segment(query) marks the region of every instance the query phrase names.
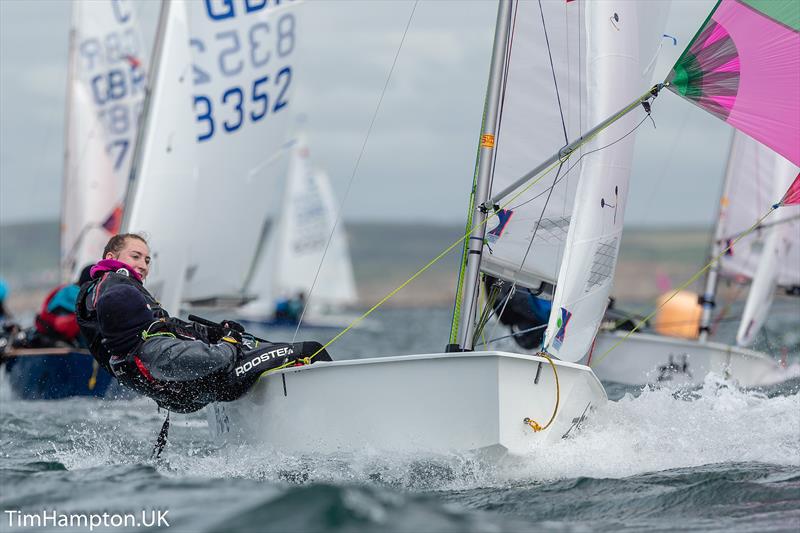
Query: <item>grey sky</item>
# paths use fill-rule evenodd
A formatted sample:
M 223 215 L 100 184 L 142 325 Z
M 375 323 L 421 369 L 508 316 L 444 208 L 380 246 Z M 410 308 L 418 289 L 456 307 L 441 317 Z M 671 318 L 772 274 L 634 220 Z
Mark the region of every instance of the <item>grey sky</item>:
M 496 9 L 495 1 L 420 1 L 345 207 L 345 218 L 459 223 L 463 221 L 478 136 Z M 0 0 L 0 223 L 56 218 L 59 214 L 69 13 L 69 0 Z M 305 109 L 313 161 L 328 171 L 339 194 L 344 192 L 413 4 L 408 0 L 360 1 L 310 1 L 306 3 L 301 19 L 304 80 L 297 87 L 295 109 Z M 643 125 L 638 141 L 626 219 L 633 225 L 709 224 L 713 219 L 730 136 L 729 126 L 665 92 L 653 106 L 657 129 Z M 679 47 L 664 49 L 657 68 L 664 74 L 712 5 L 713 0 L 675 0 L 666 32 L 679 37 Z M 146 43 L 152 40 L 159 5 L 157 0 L 141 0 L 137 5 Z

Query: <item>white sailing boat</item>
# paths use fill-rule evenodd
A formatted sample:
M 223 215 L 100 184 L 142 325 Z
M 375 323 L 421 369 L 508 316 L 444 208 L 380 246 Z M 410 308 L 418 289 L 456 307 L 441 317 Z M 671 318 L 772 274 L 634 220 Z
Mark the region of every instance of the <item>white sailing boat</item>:
M 297 323 L 297 317 L 276 317 L 276 303 L 294 298 L 307 305 L 302 322 L 303 327 L 345 327 L 357 317 L 342 314 L 343 308 L 358 302 L 353 271 L 348 245 L 342 222 L 337 220 L 338 210 L 327 173 L 312 167 L 306 138 L 301 135 L 294 141 L 280 213 L 276 226 L 265 230 L 266 245 L 262 247 L 261 257 L 256 260 L 257 268 L 247 288 L 247 293 L 258 294 L 258 298 L 241 307 L 236 313 L 248 322 L 258 322 L 264 325 L 291 325 Z
M 711 268 L 707 277 L 702 318 L 699 325 L 699 340 L 685 339 L 637 332 L 615 347 L 628 332 L 603 332 L 598 335 L 593 354 L 602 358 L 592 365 L 600 379 L 628 384 L 640 384 L 661 382 L 702 383 L 709 372 L 733 379 L 743 386 L 755 386 L 783 380 L 786 376 L 776 360 L 763 353 L 748 349 L 768 316 L 774 294 L 778 288 L 791 289 L 800 285 L 800 206 L 787 206 L 778 211 L 768 224 L 741 239 Z M 737 130 L 733 137 L 710 257 L 716 257 L 736 238 L 755 223 L 768 207 L 785 192 L 798 173 L 798 168 L 781 156 Z M 734 345 L 708 341 L 716 295 L 719 275 L 741 282 L 752 281 Z
M 75 0 L 71 5 L 71 14 L 66 114 L 64 172 L 62 197 L 61 238 L 62 281 L 74 283 L 83 267 L 98 261 L 109 238 L 118 231 L 122 216 L 122 208 L 145 91 L 146 60 L 134 10 L 129 2 Z
M 500 0 L 477 175 L 474 191 L 463 288 L 460 292 L 461 316 L 447 352 L 326 362 L 264 374 L 248 394 L 234 402 L 214 405 L 209 411 L 210 427 L 218 437 L 262 441 L 300 453 L 372 449 L 435 452 L 477 450 L 522 453 L 542 443 L 556 441 L 569 434 L 596 405 L 606 401 L 605 391 L 590 368 L 573 363 L 585 355 L 601 319 L 612 280 L 622 222 L 630 160 L 630 141 L 585 157 L 580 178 L 567 170 L 576 163 L 585 138 L 594 139 L 586 150 L 602 147 L 628 133 L 637 121 L 620 117 L 649 98 L 646 67 L 661 38 L 661 31 L 647 31 L 643 25 L 659 21 L 652 9 L 631 2 L 513 2 Z M 547 333 L 549 355 L 526 355 L 494 351 L 472 351 L 480 332 L 476 311 L 480 269 L 521 285 L 555 292 L 555 312 Z M 546 174 L 543 181 L 530 188 L 531 179 L 572 153 L 559 172 Z M 495 203 L 504 205 L 486 233 L 483 222 Z M 579 141 L 571 141 L 596 124 Z M 544 198 L 552 188 L 550 203 Z M 536 253 L 525 253 L 532 244 Z M 649 9 L 647 18 L 638 14 Z
M 163 2 L 153 53 L 152 80 L 130 182 L 123 225 L 124 230 L 145 233 L 149 240 L 153 260 L 146 286 L 168 311 L 177 314 L 184 302 L 214 301 L 219 298 L 243 299 L 246 282 L 260 237 L 260 225 L 252 221 L 272 218 L 280 199 L 288 156 L 284 139 L 296 72 L 292 65 L 296 43 L 297 9 L 294 4 L 186 2 L 182 1 Z

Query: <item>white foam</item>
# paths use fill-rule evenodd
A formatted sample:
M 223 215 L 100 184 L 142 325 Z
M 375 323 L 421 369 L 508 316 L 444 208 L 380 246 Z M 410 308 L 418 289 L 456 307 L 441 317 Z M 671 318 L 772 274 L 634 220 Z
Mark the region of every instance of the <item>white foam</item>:
M 434 457 L 388 455 L 368 450 L 354 456 L 300 457 L 288 450 L 277 450 L 265 445 L 218 446 L 210 441 L 200 415 L 177 417 L 159 471 L 163 474 L 176 477 L 243 478 L 288 482 L 379 483 L 415 489 L 461 489 L 581 477 L 620 478 L 638 474 L 718 463 L 758 462 L 779 465 L 800 466 L 800 393 L 768 397 L 762 393 L 731 388 L 725 382 L 710 375 L 701 389 L 692 391 L 668 389 L 645 390 L 638 396 L 629 395 L 598 408 L 575 436 L 532 451 L 524 456 L 508 457 L 498 463 L 466 454 Z M 56 456 L 70 469 L 125 463 L 145 463 L 162 417 L 154 412 L 141 413 L 137 402 L 112 403 L 71 432 L 71 445 L 56 451 Z M 132 414 L 138 415 L 135 424 L 130 424 Z M 111 426 L 99 430 L 98 425 Z
M 463 489 L 480 486 L 500 486 L 518 482 L 547 481 L 574 477 L 619 478 L 637 474 L 716 463 L 755 462 L 783 465 L 800 465 L 800 394 L 769 398 L 762 394 L 730 388 L 724 381 L 709 377 L 700 391 L 647 390 L 637 397 L 629 395 L 616 402 L 610 402 L 596 411 L 583 429 L 576 436 L 533 451 L 522 457 L 508 457 L 498 464 L 467 455 L 439 456 L 435 457 L 386 455 L 368 451 L 356 456 L 294 457 L 289 450 L 273 450 L 268 446 L 228 446 L 210 453 L 199 451 L 178 456 L 171 454 L 169 474 L 181 476 L 187 473 L 203 477 L 239 477 L 272 480 L 345 483 L 356 482 L 379 482 L 411 488 L 436 489 Z
M 627 395 L 618 401 L 608 403 L 597 410 L 580 433 L 546 449 L 537 449 L 523 459 L 517 460 L 515 466 L 522 471 L 521 477 L 553 479 L 583 476 L 618 478 L 641 473 L 727 462 L 757 462 L 784 465 L 800 465 L 800 394 L 768 398 L 763 394 L 729 387 L 724 381 L 710 374 L 700 390 L 692 392 L 663 389 L 646 390 L 637 397 Z

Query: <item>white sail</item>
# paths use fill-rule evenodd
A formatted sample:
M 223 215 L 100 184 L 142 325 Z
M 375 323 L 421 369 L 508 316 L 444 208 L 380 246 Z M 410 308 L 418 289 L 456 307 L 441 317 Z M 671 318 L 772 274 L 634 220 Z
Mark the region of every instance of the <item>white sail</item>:
M 785 159 L 756 141 L 740 132 L 735 132 L 731 147 L 727 171 L 726 186 L 721 198 L 722 207 L 718 233 L 723 240 L 723 248 L 740 234 L 748 229 L 767 212 L 770 206 L 780 199 L 791 180 L 784 186 L 783 191 L 777 192 L 776 183 L 784 183 L 788 174 L 794 173 L 791 177 L 796 176 L 798 171 L 784 166 Z M 795 211 L 794 215 L 800 215 L 794 207 L 783 207 L 772 217 L 766 221 L 767 226 L 759 229 L 739 240 L 721 260 L 722 275 L 732 278 L 752 279 L 759 265 L 770 225 L 787 212 Z M 800 285 L 800 229 L 800 218 L 790 215 L 782 225 L 787 226 L 786 235 L 795 244 L 789 248 L 787 260 L 778 265 L 778 284 L 784 286 Z
M 355 280 L 349 246 L 343 220 L 340 218 L 337 225 L 333 228 L 339 210 L 328 175 L 323 171 L 316 171 L 313 180 L 316 184 L 326 214 L 327 228 L 326 237 L 333 233 L 324 261 L 320 255 L 320 261 L 323 261 L 318 280 L 313 292 L 310 304 L 312 309 L 336 308 L 357 303 L 357 296 Z
M 150 92 L 145 108 L 142 129 L 138 140 L 123 224 L 124 231 L 142 233 L 148 238 L 152 257 L 151 271 L 145 285 L 169 312 L 177 313 L 185 274 L 189 241 L 196 239 L 194 225 L 198 212 L 194 209 L 197 186 L 197 148 L 194 136 L 194 116 L 191 105 L 192 61 L 187 43 L 189 36 L 185 0 L 163 2 L 150 77 Z
M 509 56 L 502 116 L 496 139 L 497 148 L 492 186 L 493 192 L 504 189 L 587 129 L 586 112 L 586 64 L 583 2 L 519 2 L 516 7 L 513 41 Z M 573 160 L 562 169 L 559 182 L 548 198 L 548 191 L 553 184 L 555 171 L 551 172 L 506 207 L 511 214 L 506 223 L 490 221 L 487 227 L 487 238 L 491 253 L 484 253 L 481 265 L 483 271 L 504 279 L 515 280 L 528 287 L 538 287 L 540 281 L 555 282 L 568 231 L 578 176 L 576 171 L 565 174 Z M 503 206 L 516 195 L 516 191 L 500 201 Z M 557 93 L 551 68 L 550 53 L 558 86 Z M 527 253 L 533 237 L 532 252 Z M 547 29 L 546 41 L 542 17 Z M 563 115 L 559 112 L 559 99 Z
M 551 314 L 545 336 L 546 349 L 560 358 L 569 361 L 577 361 L 587 353 L 594 339 L 606 308 L 612 286 L 622 232 L 635 136 L 629 135 L 643 115 L 631 113 L 599 133 L 587 147 L 581 170 L 565 251 L 556 287 Z M 587 93 L 588 123 L 597 124 L 646 91 L 651 84 L 647 66 L 661 38 L 661 34 L 645 5 L 635 2 L 609 0 L 587 3 L 585 20 L 586 30 Z M 653 24 L 651 31 L 642 31 L 641 24 Z
M 260 240 L 263 226 L 274 218 L 281 196 L 288 158 L 285 148 L 287 122 L 291 111 L 293 90 L 296 83 L 295 54 L 299 24 L 297 3 L 255 2 L 206 2 L 190 3 L 193 98 L 194 112 L 191 122 L 197 146 L 197 162 L 200 174 L 196 209 L 199 216 L 194 218 L 184 300 L 195 301 L 243 294 Z
M 355 284 L 349 251 L 341 219 L 334 230 L 338 210 L 327 175 L 312 168 L 307 144 L 301 136 L 293 147 L 278 223 L 269 232 L 269 240 L 248 291 L 259 295 L 258 299 L 247 304 L 242 310 L 243 316 L 266 317 L 272 315 L 277 298 L 294 298 L 300 293 L 309 298 L 310 313 L 339 308 L 356 302 Z M 322 266 L 317 277 L 317 271 L 321 262 Z
M 65 151 L 61 227 L 61 261 L 64 281 L 74 281 L 83 267 L 100 259 L 106 242 L 119 228 L 123 198 L 126 190 L 140 113 L 145 93 L 145 61 L 141 38 L 131 2 L 107 0 L 103 1 L 75 0 L 72 5 L 65 139 Z
M 776 288 L 780 284 L 782 272 L 785 283 L 787 275 L 796 278 L 800 278 L 800 262 L 796 258 L 800 242 L 800 224 L 796 221 L 800 213 L 800 206 L 795 205 L 778 208 L 765 231 L 766 237 L 759 253 L 759 262 L 754 274 L 737 334 L 737 344 L 741 346 L 750 346 L 765 322 L 773 300 Z M 788 188 L 798 173 L 798 167 L 770 150 L 772 162 L 771 183 L 773 198 L 780 198 Z

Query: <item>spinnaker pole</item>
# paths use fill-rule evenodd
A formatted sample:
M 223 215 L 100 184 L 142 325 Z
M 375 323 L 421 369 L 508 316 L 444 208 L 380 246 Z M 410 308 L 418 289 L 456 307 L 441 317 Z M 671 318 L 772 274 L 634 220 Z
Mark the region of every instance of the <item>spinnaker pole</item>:
M 461 304 L 462 311 L 459 321 L 458 350 L 471 350 L 478 291 L 481 256 L 484 244 L 486 211 L 482 207 L 488 197 L 495 151 L 495 136 L 498 124 L 498 119 L 508 44 L 508 38 L 511 24 L 512 6 L 511 0 L 499 0 L 496 26 L 484 114 L 484 128 L 481 134 L 478 169 L 473 206 L 473 231 L 469 237 L 467 249 L 467 260 Z
M 642 95 L 596 126 L 585 133 L 545 160 L 533 169 L 496 194 L 480 207 L 485 211 L 491 210 L 507 196 L 558 161 L 566 161 L 576 149 L 588 142 L 598 133 L 643 104 L 648 114 L 650 109 L 649 100 L 658 96 L 659 92 L 668 84 L 660 83 L 655 85 L 646 93 Z

